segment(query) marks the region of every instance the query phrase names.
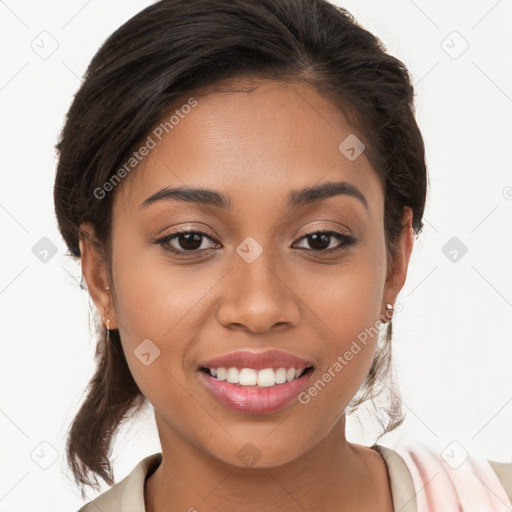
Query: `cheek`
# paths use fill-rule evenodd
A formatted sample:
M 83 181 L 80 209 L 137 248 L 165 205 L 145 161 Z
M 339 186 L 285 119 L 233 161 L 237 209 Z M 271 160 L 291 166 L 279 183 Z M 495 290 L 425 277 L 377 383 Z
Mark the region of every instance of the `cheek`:
M 210 272 L 200 272 L 192 265 L 172 265 L 161 254 L 157 259 L 153 250 L 140 251 L 126 244 L 118 250 L 113 271 L 116 293 L 116 313 L 124 351 L 130 370 L 140 389 L 151 402 L 158 390 L 174 388 L 173 376 L 182 382 L 184 369 L 183 362 L 204 315 L 202 304 L 207 299 L 208 294 L 222 277 Z
M 298 273 L 295 282 L 294 291 L 304 302 L 313 320 L 318 320 L 318 324 L 326 331 L 326 335 L 338 340 L 340 350 L 351 339 L 356 339 L 359 334 L 367 328 L 377 325 L 382 307 L 382 296 L 385 277 L 382 259 L 386 256 L 379 251 L 361 250 L 347 257 L 342 264 L 328 267 L 311 266 L 309 271 Z
M 316 325 L 318 334 L 317 338 L 323 348 L 322 368 L 318 368 L 316 379 L 322 379 L 329 389 L 322 399 L 316 401 L 316 406 L 325 406 L 325 400 L 341 404 L 350 400 L 358 390 L 370 368 L 381 328 L 380 320 L 383 287 L 385 279 L 383 258 L 385 258 L 384 245 L 381 251 L 361 251 L 353 258 L 347 259 L 345 264 L 334 267 L 327 273 L 316 272 L 315 278 L 311 274 L 303 273 L 294 290 L 305 302 L 311 323 Z M 318 391 L 323 388 L 321 382 L 317 387 Z
M 201 299 L 215 283 L 216 276 L 201 272 L 201 279 L 197 279 L 198 272 L 197 267 L 192 264 L 176 264 L 167 259 L 163 249 L 139 238 L 128 232 L 120 230 L 115 241 L 117 243 L 115 264 L 113 269 L 117 296 L 116 311 L 119 322 L 126 331 L 133 344 L 147 338 L 161 340 L 174 337 L 172 333 L 179 333 L 182 323 L 186 323 L 188 314 L 199 304 Z

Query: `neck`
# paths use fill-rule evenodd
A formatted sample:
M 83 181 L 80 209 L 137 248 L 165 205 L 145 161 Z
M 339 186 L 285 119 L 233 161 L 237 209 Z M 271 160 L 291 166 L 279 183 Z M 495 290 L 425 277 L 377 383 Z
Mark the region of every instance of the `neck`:
M 269 512 L 290 512 L 300 510 L 346 510 L 357 511 L 369 510 L 392 511 L 392 501 L 386 465 L 377 452 L 363 446 L 346 442 L 345 434 L 345 420 L 344 415 L 331 431 L 319 444 L 293 461 L 276 467 L 266 468 L 238 467 L 227 464 L 214 458 L 188 443 L 175 432 L 161 427 L 157 421 L 162 447 L 163 458 L 161 464 L 147 480 L 145 486 L 146 512 L 161 512 L 214 510 L 258 512 L 262 509 Z

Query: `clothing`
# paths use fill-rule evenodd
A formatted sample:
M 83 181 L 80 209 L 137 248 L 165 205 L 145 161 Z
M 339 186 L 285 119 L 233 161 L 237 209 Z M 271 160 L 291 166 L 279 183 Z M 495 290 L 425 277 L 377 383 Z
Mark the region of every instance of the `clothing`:
M 456 455 L 461 460 L 455 460 L 448 464 L 442 457 L 425 446 L 415 443 L 411 443 L 397 446 L 393 449 L 379 445 L 372 446 L 383 456 L 388 468 L 395 512 L 512 512 L 512 463 L 502 463 L 470 456 L 466 459 L 462 456 L 465 451 L 461 446 L 454 443 L 442 451 L 445 458 Z
M 424 446 L 416 444 L 402 445 L 392 448 L 377 444 L 370 447 L 379 452 L 386 464 L 390 481 L 394 512 L 512 512 L 512 463 L 503 463 L 471 457 L 456 469 L 451 469 L 445 461 Z M 155 471 L 162 461 L 162 453 L 158 452 L 144 458 L 134 468 L 130 474 L 93 500 L 82 507 L 78 512 L 146 512 L 144 501 L 144 481 Z

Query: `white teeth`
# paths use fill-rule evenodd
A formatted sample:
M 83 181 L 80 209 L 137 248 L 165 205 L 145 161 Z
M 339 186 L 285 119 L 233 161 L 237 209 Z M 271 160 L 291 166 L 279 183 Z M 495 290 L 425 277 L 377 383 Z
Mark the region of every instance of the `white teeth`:
M 268 387 L 289 382 L 300 377 L 304 373 L 305 369 L 299 369 L 291 368 L 287 369 L 283 367 L 276 370 L 269 368 L 258 370 L 247 368 L 240 369 L 233 367 L 228 368 L 208 368 L 211 375 L 219 380 L 243 386 L 249 386 Z
M 239 381 L 239 370 L 236 368 L 232 367 L 227 370 L 226 381 L 230 383 L 238 383 Z
M 279 368 L 275 373 L 275 383 L 277 384 L 281 384 L 285 382 L 286 382 L 286 369 L 284 368 Z
M 242 368 L 244 369 L 240 370 L 238 383 L 245 386 L 250 385 L 255 385 L 257 384 L 258 374 L 255 369 L 246 368 Z
M 272 386 L 276 383 L 275 380 L 275 371 L 270 368 L 266 368 L 268 369 L 263 369 L 258 372 L 257 386 L 261 387 L 268 387 Z

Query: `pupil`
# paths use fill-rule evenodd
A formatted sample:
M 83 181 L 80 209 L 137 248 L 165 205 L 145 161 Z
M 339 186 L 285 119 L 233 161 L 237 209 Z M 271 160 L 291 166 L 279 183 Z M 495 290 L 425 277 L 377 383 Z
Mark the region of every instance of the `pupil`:
M 201 235 L 196 233 L 188 233 L 180 235 L 180 245 L 182 249 L 186 249 L 191 250 L 197 249 L 201 244 Z M 186 243 L 181 243 L 184 239 Z
M 329 245 L 330 240 L 330 236 L 331 235 L 322 233 L 320 234 L 313 234 L 308 236 L 310 245 L 313 249 L 318 249 L 318 250 L 327 248 Z M 317 243 L 320 241 L 320 244 Z M 313 243 L 310 242 L 313 241 Z

